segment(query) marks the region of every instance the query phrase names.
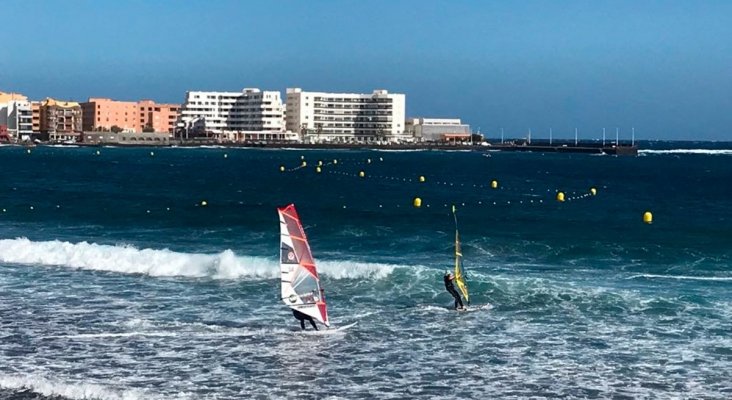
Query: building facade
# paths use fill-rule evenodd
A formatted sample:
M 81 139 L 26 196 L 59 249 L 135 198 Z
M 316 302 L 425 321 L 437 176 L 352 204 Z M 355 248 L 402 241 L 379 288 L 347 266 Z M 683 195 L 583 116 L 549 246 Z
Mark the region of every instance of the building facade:
M 18 130 L 21 129 L 20 125 L 25 123 L 26 117 L 25 106 L 28 102 L 26 96 L 18 93 L 12 93 L 0 92 L 0 129 L 2 129 L 2 141 L 18 141 Z
M 187 92 L 185 102 L 181 107 L 179 120 L 177 125 L 181 137 L 190 138 L 203 136 L 224 141 L 269 140 L 286 140 L 290 135 L 285 134 L 284 123 L 284 110 L 279 91 L 261 91 L 257 89 L 245 89 L 241 92 L 214 92 L 192 91 Z
M 32 118 L 31 103 L 26 100 L 24 101 L 12 101 L 8 103 L 8 119 L 7 130 L 13 141 L 22 142 L 26 142 L 31 141 L 32 133 Z
M 41 110 L 42 102 L 38 101 L 31 101 L 32 128 L 35 137 L 41 135 Z
M 114 127 L 118 127 L 120 131 L 127 132 L 141 132 L 141 126 L 137 119 L 138 111 L 137 102 L 118 101 L 107 98 L 89 98 L 87 102 L 81 103 L 83 119 L 82 127 L 84 131 L 110 131 Z
M 408 134 L 414 137 L 416 141 L 432 142 L 447 141 L 469 141 L 471 138 L 471 130 L 469 124 L 463 124 L 460 119 L 434 118 L 411 118 L 406 121 L 406 129 Z
M 40 110 L 40 130 L 44 139 L 54 142 L 79 141 L 82 130 L 82 111 L 81 106 L 78 102 L 60 101 L 50 98 L 48 98 L 41 103 Z
M 304 142 L 350 142 L 407 141 L 411 138 L 405 134 L 405 94 L 391 94 L 384 90 L 376 90 L 369 94 L 310 92 L 303 91 L 299 88 L 287 88 L 286 127 L 289 131 L 302 132 Z
M 175 130 L 177 120 L 180 114 L 181 105 L 175 104 L 163 104 L 157 103 L 151 100 L 141 100 L 137 104 L 139 114 L 140 132 L 166 132 L 173 134 Z
M 87 102 L 81 104 L 83 117 L 83 131 L 106 131 L 117 130 L 121 132 L 138 133 L 146 132 L 173 133 L 180 108 L 178 104 L 158 104 L 151 100 L 143 100 L 138 102 L 118 101 L 106 98 L 89 98 Z

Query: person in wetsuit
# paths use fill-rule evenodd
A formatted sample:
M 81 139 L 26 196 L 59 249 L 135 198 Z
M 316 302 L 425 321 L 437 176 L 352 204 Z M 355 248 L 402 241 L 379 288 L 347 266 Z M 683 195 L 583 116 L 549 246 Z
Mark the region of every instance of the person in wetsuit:
M 312 317 L 305 314 L 295 309 L 292 309 L 294 317 L 300 321 L 301 329 L 305 331 L 305 320 L 308 320 L 313 327 L 317 332 L 318 328 L 314 321 Z
M 452 295 L 455 301 L 454 306 L 456 310 L 460 310 L 464 309 L 464 306 L 460 296 L 456 290 L 453 284 L 454 276 L 450 271 L 447 271 L 444 276 L 444 282 L 446 290 Z

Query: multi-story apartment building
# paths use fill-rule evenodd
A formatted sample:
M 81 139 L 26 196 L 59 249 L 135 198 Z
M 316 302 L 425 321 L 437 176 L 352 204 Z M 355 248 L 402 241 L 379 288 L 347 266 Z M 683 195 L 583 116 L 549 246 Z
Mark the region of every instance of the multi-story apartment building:
M 406 133 L 414 138 L 418 141 L 469 141 L 471 138 L 471 130 L 469 124 L 463 124 L 460 119 L 436 118 L 411 118 L 406 121 Z
M 173 134 L 175 130 L 177 120 L 180 114 L 180 104 L 160 104 L 150 100 L 141 100 L 137 104 L 139 115 L 139 120 L 141 131 L 160 132 L 166 132 Z
M 8 120 L 7 129 L 13 141 L 30 141 L 33 132 L 32 129 L 32 120 L 31 103 L 26 100 L 21 101 L 12 101 L 8 103 Z
M 37 136 L 41 134 L 41 110 L 42 102 L 38 101 L 31 101 L 32 128 L 33 133 Z
M 40 110 L 40 130 L 45 139 L 53 142 L 68 141 L 79 141 L 80 134 L 82 131 L 82 110 L 80 104 L 76 102 L 62 101 L 48 98 L 41 103 Z
M 83 113 L 83 131 L 107 131 L 119 129 L 120 132 L 139 133 L 144 132 L 173 133 L 180 106 L 176 104 L 158 104 L 151 100 L 143 100 L 138 102 L 118 101 L 106 98 L 89 98 L 87 102 L 81 104 Z
M 305 141 L 313 142 L 324 141 L 350 142 L 393 141 L 405 141 L 411 138 L 405 134 L 405 94 L 389 94 L 386 90 L 376 90 L 371 94 L 304 92 L 299 88 L 287 88 L 286 127 L 289 131 L 301 132 Z
M 192 91 L 187 92 L 185 102 L 182 106 L 178 126 L 183 137 L 190 137 L 203 135 L 229 141 L 262 140 L 282 140 L 291 139 L 290 135 L 285 134 L 283 123 L 284 119 L 284 110 L 279 91 L 261 91 L 257 89 L 245 89 L 241 92 L 214 92 Z
M 2 141 L 17 141 L 18 139 L 17 132 L 19 128 L 19 124 L 20 120 L 25 121 L 25 117 L 20 117 L 25 114 L 18 109 L 21 108 L 25 108 L 24 105 L 27 101 L 27 97 L 21 94 L 0 92 L 0 128 L 3 132 L 2 137 Z
M 114 127 L 124 132 L 141 132 L 141 126 L 138 120 L 138 107 L 136 102 L 118 101 L 107 98 L 89 98 L 87 102 L 81 103 L 83 118 L 82 126 L 84 131 L 110 131 Z

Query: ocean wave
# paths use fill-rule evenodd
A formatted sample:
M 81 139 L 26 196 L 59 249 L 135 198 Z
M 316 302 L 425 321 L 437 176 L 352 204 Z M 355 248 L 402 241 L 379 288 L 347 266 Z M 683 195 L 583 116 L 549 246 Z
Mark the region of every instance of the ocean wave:
M 0 239 L 0 262 L 29 265 L 60 266 L 72 268 L 154 276 L 176 276 L 221 279 L 254 278 L 277 279 L 280 275 L 277 259 L 257 256 L 239 256 L 229 249 L 217 254 L 184 253 L 163 249 L 139 249 L 131 245 L 106 245 L 86 242 L 74 243 L 59 241 L 32 241 L 26 238 Z M 331 261 L 318 261 L 318 269 L 320 273 L 334 279 L 352 279 L 359 278 L 382 279 L 390 275 L 397 266 L 388 264 L 358 262 L 354 261 Z
M 120 400 L 155 399 L 160 397 L 137 390 L 130 390 L 118 391 L 101 385 L 81 383 L 76 384 L 59 382 L 42 377 L 34 376 L 0 375 L 0 388 L 20 391 L 28 390 L 41 395 L 53 398 L 62 397 L 72 399 L 97 399 Z
M 667 279 L 682 280 L 705 281 L 723 281 L 727 282 L 732 281 L 732 277 L 699 276 L 672 275 L 645 274 L 639 274 L 628 277 L 628 279 L 637 279 L 641 278 L 652 279 Z
M 691 154 L 714 155 L 732 155 L 732 149 L 671 149 L 669 150 L 639 150 L 639 154 Z

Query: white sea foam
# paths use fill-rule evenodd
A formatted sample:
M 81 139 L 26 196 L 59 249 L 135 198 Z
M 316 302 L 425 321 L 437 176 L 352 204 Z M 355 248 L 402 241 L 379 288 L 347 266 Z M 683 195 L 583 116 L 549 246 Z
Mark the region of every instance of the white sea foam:
M 25 390 L 29 389 L 37 393 L 47 396 L 60 396 L 75 399 L 98 399 L 121 400 L 154 399 L 160 397 L 136 390 L 129 390 L 119 391 L 99 385 L 93 384 L 74 384 L 59 382 L 41 377 L 32 376 L 0 375 L 0 387 L 13 390 Z
M 164 249 L 139 249 L 130 245 L 105 245 L 85 242 L 73 243 L 58 240 L 37 242 L 24 238 L 0 239 L 0 262 L 49 266 L 60 266 L 73 268 L 158 276 L 208 277 L 216 279 L 257 278 L 275 279 L 280 276 L 278 263 L 276 259 L 254 256 L 238 256 L 231 249 L 215 254 L 182 253 Z M 353 261 L 318 261 L 319 272 L 334 279 L 350 279 L 359 278 L 382 279 L 391 274 L 396 266 L 387 264 L 355 262 Z
M 636 279 L 640 278 L 655 279 L 668 279 L 683 280 L 706 281 L 732 281 L 732 277 L 712 277 L 696 276 L 674 275 L 643 274 L 639 274 L 628 277 L 628 279 Z
M 714 155 L 732 155 L 732 149 L 671 149 L 669 150 L 639 150 L 639 154 L 691 154 Z

